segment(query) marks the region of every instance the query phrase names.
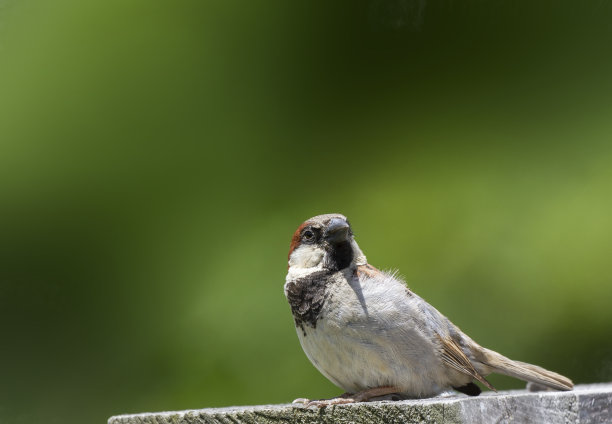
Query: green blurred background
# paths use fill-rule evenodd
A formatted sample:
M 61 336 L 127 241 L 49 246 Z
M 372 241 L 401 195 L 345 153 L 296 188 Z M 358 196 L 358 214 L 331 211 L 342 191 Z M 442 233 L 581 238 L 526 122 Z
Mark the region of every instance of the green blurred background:
M 101 423 L 111 414 L 245 404 L 287 402 L 297 397 L 323 398 L 341 393 L 312 367 L 300 348 L 282 290 L 289 241 L 296 226 L 313 214 L 339 212 L 348 216 L 371 263 L 382 269 L 398 268 L 412 288 L 482 344 L 517 359 L 533 362 L 565 374 L 580 383 L 612 380 L 612 24 L 612 6 L 603 1 L 514 2 L 397 0 L 287 1 L 0 0 L 0 420 L 4 422 Z M 506 378 L 491 378 L 498 388 L 520 388 L 525 384 Z

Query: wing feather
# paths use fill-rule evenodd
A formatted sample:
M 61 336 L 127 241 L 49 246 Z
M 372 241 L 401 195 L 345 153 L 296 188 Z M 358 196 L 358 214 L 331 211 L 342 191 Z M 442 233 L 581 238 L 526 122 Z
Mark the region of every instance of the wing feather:
M 496 391 L 496 390 L 482 375 L 478 373 L 469 359 L 465 354 L 457 343 L 453 340 L 448 338 L 444 338 L 438 335 L 440 341 L 442 346 L 442 353 L 441 357 L 444 363 L 445 363 L 456 370 L 465 374 L 469 375 L 479 381 L 491 390 Z

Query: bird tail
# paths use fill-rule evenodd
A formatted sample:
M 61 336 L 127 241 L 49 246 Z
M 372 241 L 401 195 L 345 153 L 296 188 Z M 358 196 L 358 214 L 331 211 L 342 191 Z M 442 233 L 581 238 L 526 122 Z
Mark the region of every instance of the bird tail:
M 487 366 L 491 367 L 493 372 L 509 376 L 548 387 L 556 390 L 565 391 L 573 389 L 573 382 L 569 379 L 557 373 L 550 371 L 538 366 L 518 361 L 512 360 L 498 353 L 483 347 L 486 359 L 484 362 Z

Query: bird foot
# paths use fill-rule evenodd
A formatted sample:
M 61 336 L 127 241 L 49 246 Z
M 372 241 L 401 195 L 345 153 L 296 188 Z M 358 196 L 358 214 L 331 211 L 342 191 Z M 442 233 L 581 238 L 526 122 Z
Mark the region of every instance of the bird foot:
M 331 399 L 311 400 L 303 398 L 296 399 L 291 403 L 298 404 L 303 404 L 306 408 L 311 407 L 324 408 L 330 406 L 369 401 L 370 399 L 401 392 L 400 388 L 393 386 L 383 386 L 365 390 L 354 394 L 349 393 L 345 393 L 342 395 Z
M 316 407 L 320 409 L 330 406 L 353 403 L 357 402 L 355 399 L 351 398 L 336 397 L 336 398 L 316 400 L 301 399 L 297 399 L 292 403 L 302 403 L 306 408 L 311 407 Z

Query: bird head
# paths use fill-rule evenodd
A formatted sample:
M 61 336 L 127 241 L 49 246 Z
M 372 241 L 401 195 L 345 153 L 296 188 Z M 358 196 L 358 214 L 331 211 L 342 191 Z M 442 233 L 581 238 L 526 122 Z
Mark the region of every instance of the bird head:
M 300 273 L 317 270 L 339 271 L 354 265 L 366 264 L 366 259 L 354 239 L 353 231 L 346 217 L 340 214 L 325 214 L 308 219 L 297 228 L 292 238 L 288 258 L 289 270 Z

